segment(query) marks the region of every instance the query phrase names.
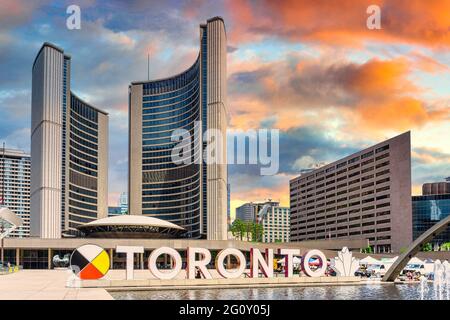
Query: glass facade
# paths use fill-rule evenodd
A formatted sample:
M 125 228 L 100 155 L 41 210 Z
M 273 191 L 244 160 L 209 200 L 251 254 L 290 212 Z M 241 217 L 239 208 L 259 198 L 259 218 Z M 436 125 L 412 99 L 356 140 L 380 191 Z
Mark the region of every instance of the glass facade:
M 200 120 L 200 62 L 198 58 L 192 67 L 184 72 L 172 78 L 148 82 L 143 84 L 142 117 L 142 182 L 142 214 L 170 221 L 187 229 L 187 237 L 194 238 L 200 238 L 201 214 L 200 157 L 201 159 L 200 149 L 194 147 L 198 140 L 194 133 L 195 122 Z M 190 155 L 190 164 L 177 164 L 172 161 L 171 154 L 173 149 L 180 142 L 172 141 L 172 134 L 174 129 L 184 129 L 189 131 L 192 138 L 192 150 L 196 150 Z
M 208 139 L 216 139 L 206 134 L 208 128 L 225 132 L 227 126 L 226 91 L 226 36 L 223 18 L 215 17 L 200 25 L 199 54 L 194 63 L 186 70 L 174 76 L 156 80 L 132 82 L 129 88 L 129 183 L 128 187 L 129 201 L 128 205 L 130 214 L 141 214 L 169 221 L 186 229 L 185 238 L 207 238 L 213 240 L 225 240 L 227 236 L 227 167 L 221 163 L 207 163 L 203 161 L 203 151 L 207 150 Z M 226 143 L 222 143 L 220 156 L 226 154 Z M 191 146 L 189 153 L 182 154 L 187 150 L 186 144 Z M 176 161 L 171 155 L 177 155 Z
M 69 135 L 70 145 L 70 150 L 68 160 L 69 167 L 68 202 L 62 205 L 68 205 L 68 234 L 76 234 L 77 232 L 75 228 L 80 225 L 97 219 L 97 214 L 98 210 L 97 203 L 98 149 L 98 111 L 94 108 L 83 101 L 73 94 L 70 94 L 70 131 Z
M 413 240 L 417 239 L 422 234 L 436 223 L 450 215 L 450 194 L 443 194 L 439 195 L 413 196 L 412 199 L 413 227 Z M 433 245 L 435 244 L 439 245 L 446 242 L 450 242 L 450 228 L 446 228 L 448 229 L 435 237 L 432 241 Z

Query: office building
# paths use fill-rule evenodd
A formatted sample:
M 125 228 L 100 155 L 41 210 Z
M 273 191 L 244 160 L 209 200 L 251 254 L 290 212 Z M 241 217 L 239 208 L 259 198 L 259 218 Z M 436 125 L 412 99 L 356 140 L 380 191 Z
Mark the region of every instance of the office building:
M 363 238 L 368 239 L 375 252 L 399 252 L 401 248 L 407 247 L 412 241 L 411 174 L 411 156 L 410 131 L 358 152 L 308 173 L 290 180 L 291 241 L 296 241 L 335 238 L 346 238 L 350 239 Z
M 206 238 L 212 240 L 227 240 L 227 164 L 215 163 L 205 164 L 203 153 L 207 146 L 202 137 L 211 138 L 211 129 L 215 129 L 222 133 L 223 143 L 218 146 L 217 152 L 226 155 L 227 106 L 226 101 L 226 59 L 227 49 L 225 27 L 223 19 L 216 16 L 200 26 L 199 56 L 191 67 L 177 75 L 157 80 L 134 82 L 129 86 L 129 213 L 133 215 L 143 215 L 160 218 L 181 226 L 187 230 L 186 237 L 193 238 Z M 185 129 L 190 133 L 193 149 L 191 155 L 185 157 L 185 162 L 181 164 L 172 161 L 171 152 L 178 143 L 171 139 L 172 132 L 177 129 Z
M 422 185 L 422 195 L 427 196 L 425 195 L 429 195 L 450 194 L 450 178 L 447 178 L 445 182 L 426 183 Z
M 122 212 L 121 207 L 117 206 L 109 206 L 108 209 L 108 217 L 116 216 L 118 215 L 122 215 Z
M 4 206 L 9 209 L 23 220 L 23 225 L 12 232 L 9 236 L 12 237 L 30 237 L 30 176 L 31 164 L 30 155 L 20 150 L 8 149 L 0 148 L 0 207 Z
M 122 214 L 128 214 L 128 196 L 126 192 L 122 192 L 119 197 L 119 201 L 118 205 L 120 208 L 121 215 Z
M 424 194 L 420 196 L 412 196 L 412 218 L 413 240 L 415 240 L 422 234 L 436 223 L 450 215 L 450 192 L 447 186 L 448 182 L 438 182 L 434 183 L 425 183 L 422 188 Z M 450 226 L 443 232 L 430 241 L 434 245 L 439 245 L 450 242 Z
M 31 166 L 31 235 L 43 238 L 60 238 L 62 234 L 72 236 L 77 233 L 77 226 L 107 215 L 108 118 L 107 114 L 84 101 L 75 95 L 70 89 L 71 58 L 60 48 L 48 43 L 44 43 L 37 55 L 32 68 L 32 83 Z
M 236 208 L 236 218 L 245 222 L 256 222 L 257 210 L 256 212 L 257 208 L 256 204 L 252 203 L 246 203 Z
M 290 209 L 287 207 L 281 207 L 278 202 L 270 200 L 266 202 L 256 203 L 246 203 L 237 208 L 236 209 L 236 218 L 246 222 L 260 223 L 263 227 L 264 233 L 262 239 L 262 241 L 266 243 L 277 242 L 289 242 L 290 238 Z M 262 210 L 266 204 L 267 206 L 266 210 Z
M 281 207 L 278 202 L 269 202 L 270 207 L 264 215 L 263 217 L 260 217 L 264 232 L 262 241 L 266 243 L 283 242 L 290 242 L 290 208 L 286 207 Z

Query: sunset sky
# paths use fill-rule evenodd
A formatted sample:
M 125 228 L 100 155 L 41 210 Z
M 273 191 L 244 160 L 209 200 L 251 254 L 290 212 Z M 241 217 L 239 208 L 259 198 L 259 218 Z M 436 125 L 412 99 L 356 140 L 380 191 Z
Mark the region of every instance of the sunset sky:
M 316 163 L 331 162 L 366 147 L 409 130 L 412 135 L 412 162 L 413 194 L 419 194 L 422 182 L 441 181 L 450 175 L 450 1 L 419 1 L 413 0 L 371 1 L 294 1 L 246 0 L 214 1 L 193 0 L 189 1 L 48 1 L 0 0 L 0 142 L 4 140 L 9 148 L 30 149 L 31 69 L 33 61 L 43 42 L 51 42 L 63 48 L 72 58 L 72 90 L 83 99 L 110 113 L 110 144 L 109 203 L 116 206 L 119 194 L 127 189 L 128 86 L 131 81 L 147 80 L 147 54 L 150 53 L 150 78 L 166 77 L 183 71 L 195 61 L 199 48 L 199 24 L 214 16 L 223 16 L 226 25 L 228 41 L 228 93 L 229 127 L 235 129 L 280 128 L 280 170 L 276 176 L 260 176 L 259 171 L 247 166 L 230 166 L 231 211 L 242 202 L 275 199 L 289 206 L 289 179 L 297 175 L 300 169 L 310 167 Z M 366 26 L 366 7 L 374 3 L 381 7 L 381 30 L 369 30 Z M 81 7 L 81 30 L 67 30 L 66 25 L 66 9 L 71 3 Z

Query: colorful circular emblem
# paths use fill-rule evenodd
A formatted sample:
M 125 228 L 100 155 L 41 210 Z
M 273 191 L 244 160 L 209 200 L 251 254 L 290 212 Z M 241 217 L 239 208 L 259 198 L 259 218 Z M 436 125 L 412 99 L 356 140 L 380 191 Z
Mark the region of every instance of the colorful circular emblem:
M 109 270 L 110 266 L 110 261 L 108 253 L 102 248 L 96 245 L 87 244 L 89 245 L 84 245 L 74 250 L 70 258 L 70 266 L 72 270 L 80 279 L 85 280 L 93 280 L 102 278 Z

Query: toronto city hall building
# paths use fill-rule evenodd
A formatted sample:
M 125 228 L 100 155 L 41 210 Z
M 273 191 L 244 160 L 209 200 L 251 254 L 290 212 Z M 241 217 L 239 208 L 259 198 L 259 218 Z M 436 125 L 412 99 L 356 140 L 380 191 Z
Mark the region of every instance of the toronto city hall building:
M 107 216 L 108 115 L 77 97 L 70 89 L 71 59 L 63 50 L 49 43 L 44 43 L 35 60 L 32 71 L 32 112 L 31 135 L 31 235 L 43 238 L 59 238 L 63 235 L 75 235 L 77 226 Z
M 0 207 L 3 206 L 8 208 L 23 220 L 23 225 L 12 232 L 9 236 L 14 237 L 28 237 L 30 234 L 30 176 L 31 164 L 30 155 L 20 150 L 8 149 L 0 148 Z
M 375 252 L 399 252 L 401 248 L 408 246 L 412 241 L 411 176 L 411 158 L 410 131 L 332 163 L 290 180 L 291 234 L 291 241 L 295 241 L 337 238 L 364 238 L 368 239 Z
M 129 213 L 133 215 L 143 215 L 160 218 L 184 227 L 188 238 L 205 238 L 213 240 L 227 240 L 227 164 L 206 164 L 203 160 L 203 151 L 206 147 L 206 143 L 199 140 L 208 129 L 217 129 L 223 133 L 222 154 L 226 155 L 227 108 L 226 99 L 226 63 L 227 45 L 224 21 L 216 16 L 200 26 L 200 49 L 198 57 L 192 66 L 180 74 L 163 79 L 131 83 L 129 90 Z M 190 157 L 190 164 L 174 164 L 171 157 L 172 150 L 179 142 L 172 141 L 171 136 L 175 129 L 184 129 L 189 131 L 192 138 L 193 151 Z M 194 136 L 195 126 L 201 133 Z

